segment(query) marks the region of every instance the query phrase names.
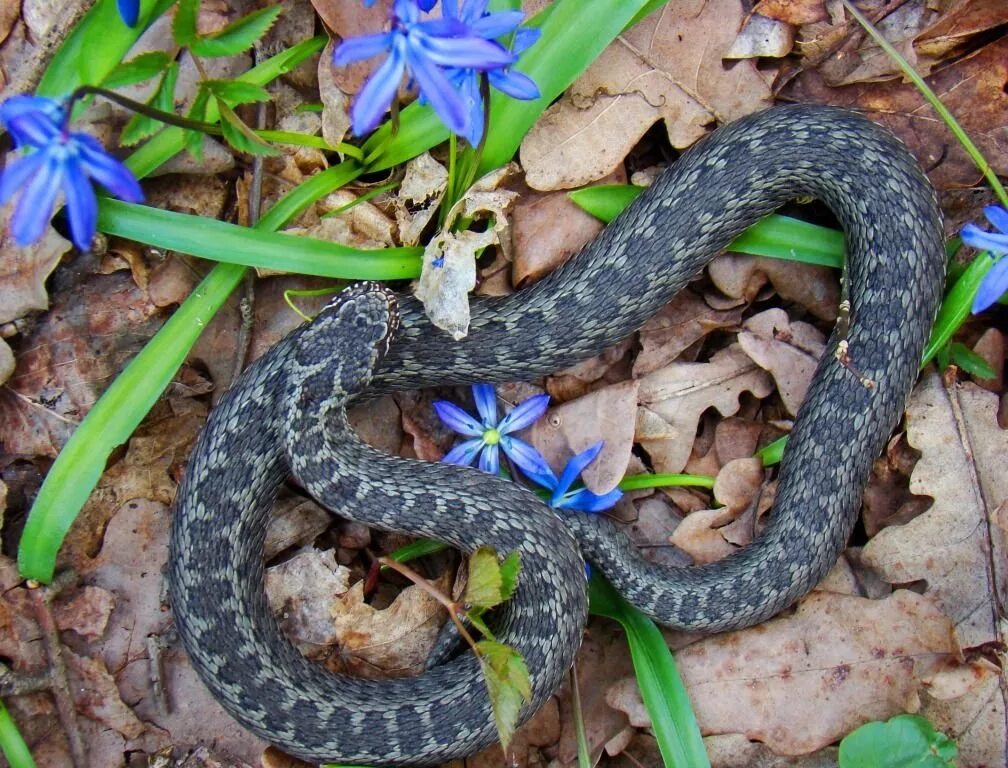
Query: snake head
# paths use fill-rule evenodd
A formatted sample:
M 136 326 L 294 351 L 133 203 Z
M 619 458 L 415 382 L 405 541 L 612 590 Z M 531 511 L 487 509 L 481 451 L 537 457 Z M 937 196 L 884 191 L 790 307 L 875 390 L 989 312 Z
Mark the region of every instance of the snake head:
M 289 383 L 302 403 L 342 404 L 349 396 L 367 386 L 375 369 L 387 352 L 399 326 L 398 304 L 394 293 L 378 283 L 362 282 L 349 287 L 336 295 L 324 309 L 298 334 L 289 366 Z

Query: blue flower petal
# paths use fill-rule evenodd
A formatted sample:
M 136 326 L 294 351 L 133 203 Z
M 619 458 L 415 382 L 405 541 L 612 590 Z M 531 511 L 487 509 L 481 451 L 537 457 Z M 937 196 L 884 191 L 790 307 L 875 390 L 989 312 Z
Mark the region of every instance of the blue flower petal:
M 484 427 L 470 415 L 453 403 L 446 401 L 436 401 L 432 404 L 441 421 L 452 430 L 460 434 L 470 437 L 478 437 L 482 441 Z
M 36 151 L 28 155 L 8 162 L 0 177 L 0 205 L 6 204 L 13 194 L 37 174 L 45 162 L 46 156 L 44 152 Z
M 548 393 L 527 398 L 518 405 L 500 421 L 497 427 L 500 434 L 508 434 L 520 431 L 530 426 L 541 417 L 547 410 L 550 398 Z
M 540 92 L 535 82 L 524 74 L 513 70 L 494 70 L 489 73 L 489 81 L 491 86 L 512 97 L 521 100 L 531 100 L 540 97 Z
M 445 17 L 428 20 L 416 25 L 416 29 L 420 36 L 426 38 L 444 38 L 451 39 L 464 38 L 471 35 L 469 27 L 465 24 L 456 19 L 445 16 Z
M 1003 234 L 1008 235 L 1008 210 L 998 205 L 988 205 L 983 208 L 985 215 L 994 227 Z
M 480 439 L 472 439 L 459 444 L 452 448 L 442 459 L 442 463 L 466 466 L 472 465 L 481 449 L 483 448 L 484 442 Z
M 422 51 L 411 46 L 407 53 L 409 68 L 419 87 L 435 111 L 450 130 L 459 135 L 465 135 L 469 126 L 468 113 L 458 94 L 440 68 L 434 65 L 432 57 L 425 56 Z
M 117 0 L 118 11 L 125 24 L 130 27 L 134 27 L 138 21 L 140 0 Z
M 482 419 L 482 424 L 484 428 L 489 428 L 497 426 L 497 409 L 496 394 L 493 385 L 485 384 L 475 384 L 471 386 L 477 411 Z
M 1008 253 L 1008 234 L 998 234 L 986 232 L 974 224 L 970 223 L 965 225 L 961 231 L 961 237 L 964 242 L 974 248 L 980 250 L 987 250 L 997 253 Z
M 94 190 L 78 164 L 70 162 L 65 165 L 61 185 L 64 193 L 65 207 L 69 221 L 73 242 L 82 250 L 88 250 L 93 242 L 97 223 L 97 200 Z
M 1008 256 L 999 259 L 983 279 L 974 298 L 972 306 L 972 313 L 976 314 L 986 309 L 992 305 L 1004 294 L 1008 291 Z
M 436 4 L 437 0 L 416 0 L 416 4 L 421 10 L 425 12 L 429 12 L 433 7 Z
M 51 154 L 46 154 L 37 174 L 28 183 L 17 204 L 11 222 L 11 231 L 16 242 L 25 247 L 41 238 L 53 212 L 62 174 L 58 159 L 54 158 Z
M 416 43 L 422 47 L 424 63 L 431 63 L 446 67 L 469 68 L 485 70 L 508 65 L 514 62 L 516 57 L 497 43 L 476 37 L 449 38 L 437 37 L 424 37 Z
M 557 505 L 561 497 L 567 492 L 574 481 L 580 474 L 598 455 L 604 445 L 604 441 L 599 441 L 570 459 L 565 467 L 551 498 L 551 505 Z
M 4 101 L 0 106 L 0 120 L 10 133 L 16 147 L 30 145 L 38 147 L 52 142 L 60 135 L 64 116 L 63 108 L 60 103 L 48 98 L 22 95 L 16 95 Z
M 351 116 L 353 131 L 357 136 L 362 136 L 375 128 L 388 108 L 398 89 L 405 67 L 405 60 L 397 46 L 385 61 L 373 73 L 358 95 L 351 110 Z
M 343 66 L 356 61 L 368 59 L 391 50 L 393 43 L 393 32 L 347 38 L 333 50 L 332 63 L 336 66 Z
M 137 180 L 125 165 L 107 153 L 97 140 L 87 134 L 72 134 L 79 142 L 80 165 L 84 172 L 119 198 L 128 202 L 142 202 L 145 196 Z
M 535 28 L 524 27 L 516 30 L 511 47 L 512 53 L 519 54 L 523 52 L 541 38 L 542 30 Z
M 493 475 L 497 475 L 499 471 L 499 446 L 496 444 L 486 446 L 480 456 L 479 468 L 485 472 Z
M 560 508 L 573 509 L 595 513 L 610 509 L 623 495 L 622 491 L 615 489 L 603 495 L 598 495 L 584 488 L 564 495 L 556 506 Z
M 505 435 L 501 437 L 500 445 L 504 452 L 527 477 L 537 484 L 551 490 L 557 485 L 557 479 L 543 456 L 527 442 L 511 436 Z
M 472 33 L 489 40 L 499 38 L 512 32 L 522 21 L 525 14 L 521 11 L 504 11 L 490 14 L 479 18 L 470 25 Z

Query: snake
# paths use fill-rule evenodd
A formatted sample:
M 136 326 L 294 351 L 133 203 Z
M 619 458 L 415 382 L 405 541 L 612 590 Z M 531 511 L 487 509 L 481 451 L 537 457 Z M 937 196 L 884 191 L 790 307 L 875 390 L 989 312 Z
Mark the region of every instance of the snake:
M 469 335 L 459 342 L 429 323 L 418 300 L 368 283 L 353 287 L 251 364 L 215 407 L 193 450 L 174 504 L 167 581 L 176 625 L 194 668 L 215 697 L 243 726 L 293 755 L 309 760 L 372 765 L 433 765 L 474 753 L 498 738 L 479 662 L 473 653 L 459 653 L 416 677 L 376 681 L 333 674 L 306 660 L 283 635 L 264 597 L 263 542 L 277 488 L 292 474 L 324 506 L 378 528 L 437 538 L 466 553 L 487 545 L 499 553 L 520 552 L 518 590 L 494 618 L 494 634 L 522 654 L 530 671 L 531 693 L 520 719 L 529 718 L 560 685 L 579 647 L 587 610 L 584 559 L 634 605 L 663 625 L 702 632 L 725 631 L 755 625 L 783 611 L 818 583 L 833 565 L 852 533 L 871 466 L 901 417 L 940 301 L 945 269 L 942 223 L 934 191 L 909 150 L 889 132 L 855 112 L 815 105 L 786 104 L 720 126 L 682 155 L 592 241 L 546 278 L 507 297 L 473 299 Z M 834 329 L 788 438 L 769 524 L 754 542 L 720 562 L 674 568 L 647 562 L 607 516 L 551 509 L 526 488 L 476 470 L 385 455 L 359 441 L 347 421 L 345 406 L 356 397 L 438 385 L 531 380 L 591 357 L 635 331 L 747 228 L 788 202 L 813 197 L 825 202 L 845 232 L 844 293 L 850 312 Z

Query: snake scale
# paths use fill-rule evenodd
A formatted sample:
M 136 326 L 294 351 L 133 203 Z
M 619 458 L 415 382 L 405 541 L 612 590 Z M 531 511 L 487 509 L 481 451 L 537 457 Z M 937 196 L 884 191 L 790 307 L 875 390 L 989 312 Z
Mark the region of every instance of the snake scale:
M 938 304 L 944 271 L 941 222 L 933 191 L 906 148 L 887 132 L 855 114 L 833 108 L 795 105 L 768 110 L 721 127 L 680 158 L 614 222 L 551 276 L 510 297 L 473 301 L 470 336 L 458 343 L 432 328 L 416 301 L 367 284 L 345 291 L 314 322 L 295 331 L 252 365 L 214 409 L 193 453 L 174 508 L 168 580 L 177 627 L 196 670 L 216 697 L 245 727 L 304 759 L 385 765 L 430 765 L 472 753 L 496 739 L 478 662 L 467 652 L 417 678 L 375 681 L 336 676 L 305 660 L 283 637 L 264 598 L 262 550 L 266 524 L 277 489 L 291 470 L 324 505 L 377 527 L 439 538 L 466 552 L 482 545 L 521 553 L 522 570 L 517 593 L 496 619 L 500 639 L 514 645 L 527 660 L 534 684 L 528 716 L 557 688 L 580 642 L 586 607 L 582 554 L 640 609 L 670 626 L 710 631 L 750 626 L 779 612 L 809 590 L 831 567 L 851 532 L 870 468 L 903 411 Z M 832 353 L 841 337 L 835 330 L 790 436 L 769 526 L 753 544 L 724 561 L 700 567 L 669 569 L 647 563 L 604 516 L 552 512 L 527 490 L 474 470 L 389 457 L 357 441 L 347 424 L 343 405 L 370 380 L 370 393 L 441 384 L 511 381 L 544 375 L 592 355 L 637 329 L 743 230 L 790 199 L 812 195 L 829 205 L 846 232 L 848 297 L 851 303 L 847 366 Z

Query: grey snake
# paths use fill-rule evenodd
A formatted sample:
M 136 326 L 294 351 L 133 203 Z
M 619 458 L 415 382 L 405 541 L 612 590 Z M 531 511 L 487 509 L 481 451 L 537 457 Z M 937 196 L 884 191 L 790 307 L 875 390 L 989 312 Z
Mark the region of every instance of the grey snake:
M 813 587 L 832 566 L 853 528 L 871 465 L 902 414 L 938 304 L 945 267 L 940 216 L 933 191 L 906 148 L 886 131 L 851 112 L 816 106 L 786 106 L 750 116 L 718 129 L 680 158 L 613 223 L 554 274 L 510 297 L 473 301 L 471 334 L 459 343 L 430 326 L 417 302 L 365 283 L 342 294 L 310 324 L 300 327 L 250 366 L 213 411 L 191 457 L 175 503 L 168 580 L 177 628 L 198 674 L 228 711 L 249 729 L 294 755 L 313 760 L 389 765 L 429 765 L 472 754 L 497 738 L 477 660 L 467 652 L 416 678 L 376 681 L 336 676 L 305 660 L 282 635 L 268 608 L 263 589 L 263 539 L 276 490 L 291 471 L 325 506 L 371 525 L 440 539 L 467 553 L 481 545 L 521 553 L 522 570 L 517 593 L 495 619 L 500 638 L 524 654 L 534 682 L 527 718 L 557 689 L 579 645 L 587 610 L 582 553 L 628 600 L 663 624 L 707 632 L 746 627 L 775 615 Z M 848 296 L 851 304 L 847 366 L 832 353 L 840 338 L 835 330 L 790 435 L 769 526 L 754 543 L 724 561 L 698 567 L 668 569 L 649 564 L 605 516 L 553 512 L 529 491 L 478 471 L 387 456 L 359 442 L 346 423 L 344 403 L 371 380 L 369 392 L 537 378 L 597 353 L 640 327 L 744 229 L 790 200 L 810 195 L 826 202 L 846 231 Z

